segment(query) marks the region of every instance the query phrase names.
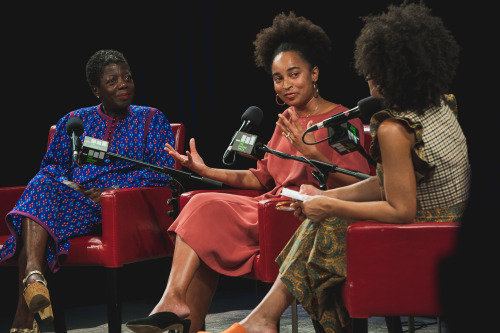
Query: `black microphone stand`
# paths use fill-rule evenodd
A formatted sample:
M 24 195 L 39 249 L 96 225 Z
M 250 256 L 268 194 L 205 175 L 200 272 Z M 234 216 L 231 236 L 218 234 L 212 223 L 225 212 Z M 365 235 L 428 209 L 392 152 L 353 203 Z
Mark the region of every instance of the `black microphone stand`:
M 82 164 L 80 162 L 79 152 L 80 152 L 82 148 L 82 144 L 81 140 L 78 135 L 77 135 L 73 132 L 71 136 L 72 143 L 73 149 L 73 154 L 72 156 L 73 162 L 78 168 L 82 168 Z
M 173 206 L 173 211 L 169 211 L 167 215 L 175 218 L 179 213 L 178 201 L 179 199 L 179 188 L 182 188 L 185 192 L 188 184 L 197 183 L 199 186 L 194 189 L 211 188 L 223 188 L 223 183 L 206 178 L 194 175 L 191 173 L 167 167 L 163 167 L 130 158 L 111 152 L 106 152 L 106 155 L 111 159 L 116 159 L 132 163 L 149 169 L 159 173 L 170 175 L 170 185 L 172 193 L 172 198 L 166 203 Z M 182 182 L 183 181 L 188 182 L 187 184 Z
M 288 154 L 271 149 L 264 144 L 257 146 L 261 150 L 270 153 L 284 159 L 293 159 L 313 166 L 317 170 L 312 172 L 313 177 L 319 182 L 321 190 L 327 190 L 328 173 L 338 172 L 352 176 L 353 176 L 359 179 L 366 179 L 371 177 L 371 176 L 359 172 L 343 169 L 335 165 L 315 160 L 310 160 L 302 156 L 296 156 Z

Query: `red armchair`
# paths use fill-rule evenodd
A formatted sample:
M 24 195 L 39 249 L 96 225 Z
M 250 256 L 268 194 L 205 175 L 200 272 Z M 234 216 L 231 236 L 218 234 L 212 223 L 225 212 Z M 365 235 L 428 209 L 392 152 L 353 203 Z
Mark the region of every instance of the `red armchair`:
M 168 212 L 174 208 L 166 202 L 172 197 L 171 189 L 166 187 L 142 187 L 144 188 L 120 189 L 103 192 L 101 196 L 102 216 L 102 235 L 90 235 L 78 237 L 71 240 L 71 248 L 69 253 L 61 262 L 61 266 L 103 266 L 107 272 L 108 308 L 108 326 L 109 332 L 121 332 L 121 304 L 117 280 L 120 268 L 124 265 L 162 257 L 172 256 L 173 250 L 173 244 L 164 232 L 174 220 Z M 13 208 L 25 187 L 0 188 L 0 215 L 4 216 Z M 171 124 L 175 139 L 175 149 L 180 152 L 184 152 L 185 126 L 179 122 Z M 57 303 L 53 296 L 55 319 L 54 325 L 56 332 L 66 332 L 63 313 Z M 0 243 L 4 242 L 10 235 L 4 223 L 0 223 Z M 49 144 L 56 127 L 52 125 L 49 135 Z M 180 169 L 181 165 L 176 163 L 175 168 Z M 16 264 L 13 259 L 8 264 Z
M 431 316 L 436 317 L 442 315 L 443 311 L 439 302 L 439 266 L 441 261 L 453 253 L 459 228 L 459 223 L 452 223 L 434 222 L 400 225 L 366 222 L 361 222 L 349 226 L 346 234 L 347 279 L 342 288 L 342 297 L 351 317 L 355 319 L 354 332 L 367 332 L 366 320 L 356 320 L 376 316 L 393 317 L 406 316 Z M 392 326 L 388 320 L 389 331 L 400 332 L 400 325 Z

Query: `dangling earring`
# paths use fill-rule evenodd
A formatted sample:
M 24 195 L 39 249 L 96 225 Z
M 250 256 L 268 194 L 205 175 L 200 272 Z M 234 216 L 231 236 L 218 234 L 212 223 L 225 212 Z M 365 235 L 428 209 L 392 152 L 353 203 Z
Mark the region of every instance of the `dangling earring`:
M 319 91 L 317 81 L 314 81 L 313 84 L 314 97 L 317 97 L 315 98 L 319 97 Z
M 278 94 L 276 94 L 276 101 L 277 105 L 281 105 L 280 106 L 287 104 L 285 102 L 279 103 L 278 97 L 279 98 Z

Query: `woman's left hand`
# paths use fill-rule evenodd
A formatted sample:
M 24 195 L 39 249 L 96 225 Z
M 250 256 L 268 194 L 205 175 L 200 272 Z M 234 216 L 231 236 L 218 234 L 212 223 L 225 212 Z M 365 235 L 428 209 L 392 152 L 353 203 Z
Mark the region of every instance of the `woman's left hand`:
M 302 126 L 296 113 L 290 109 L 288 109 L 284 112 L 288 112 L 290 115 L 290 119 L 288 119 L 282 114 L 278 115 L 279 119 L 276 123 L 278 127 L 282 130 L 282 135 L 286 137 L 295 148 L 307 158 L 311 158 L 316 153 L 317 149 L 315 145 L 306 145 L 302 140 L 305 130 Z M 305 137 L 306 141 L 311 143 L 315 141 L 314 133 L 310 132 Z M 307 125 L 309 128 L 313 123 L 311 120 Z
M 95 204 L 100 205 L 101 205 L 101 196 L 102 192 L 114 189 L 112 188 L 93 188 L 83 191 L 83 194 L 95 203 Z

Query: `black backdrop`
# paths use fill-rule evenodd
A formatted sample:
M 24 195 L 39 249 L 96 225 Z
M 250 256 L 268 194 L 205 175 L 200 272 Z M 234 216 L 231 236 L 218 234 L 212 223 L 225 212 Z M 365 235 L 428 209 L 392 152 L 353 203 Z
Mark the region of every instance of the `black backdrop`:
M 196 137 L 198 150 L 209 166 L 222 167 L 222 155 L 234 131 L 240 126 L 242 113 L 251 105 L 259 106 L 265 113 L 263 124 L 256 132 L 266 140 L 270 137 L 278 114 L 283 108 L 275 104 L 275 94 L 270 76 L 254 64 L 252 42 L 260 29 L 269 26 L 277 13 L 292 10 L 323 27 L 333 42 L 332 66 L 320 69 L 320 93 L 326 98 L 349 107 L 355 106 L 356 102 L 369 94 L 366 83 L 355 74 L 352 64 L 353 44 L 363 23 L 358 17 L 384 10 L 391 1 L 355 1 L 345 2 L 323 1 L 192 1 L 137 1 L 113 2 L 73 1 L 69 2 L 3 5 L 2 15 L 11 21 L 2 20 L 3 94 L 2 137 L 4 157 L 0 186 L 25 185 L 37 171 L 45 150 L 48 128 L 69 111 L 97 103 L 86 82 L 84 68 L 87 60 L 97 49 L 112 48 L 122 51 L 132 67 L 136 84 L 135 104 L 153 106 L 163 111 L 171 122 L 183 122 L 187 129 L 187 138 Z M 462 123 L 471 141 L 473 127 L 468 126 L 477 96 L 470 93 L 477 83 L 477 60 L 475 54 L 480 45 L 477 33 L 483 34 L 468 6 L 452 1 L 430 0 L 426 3 L 442 18 L 462 47 L 461 62 L 452 91 L 457 95 Z M 252 160 L 240 158 L 234 168 L 246 168 L 255 164 Z M 474 26 L 463 24 L 466 17 L 468 22 L 475 21 Z

